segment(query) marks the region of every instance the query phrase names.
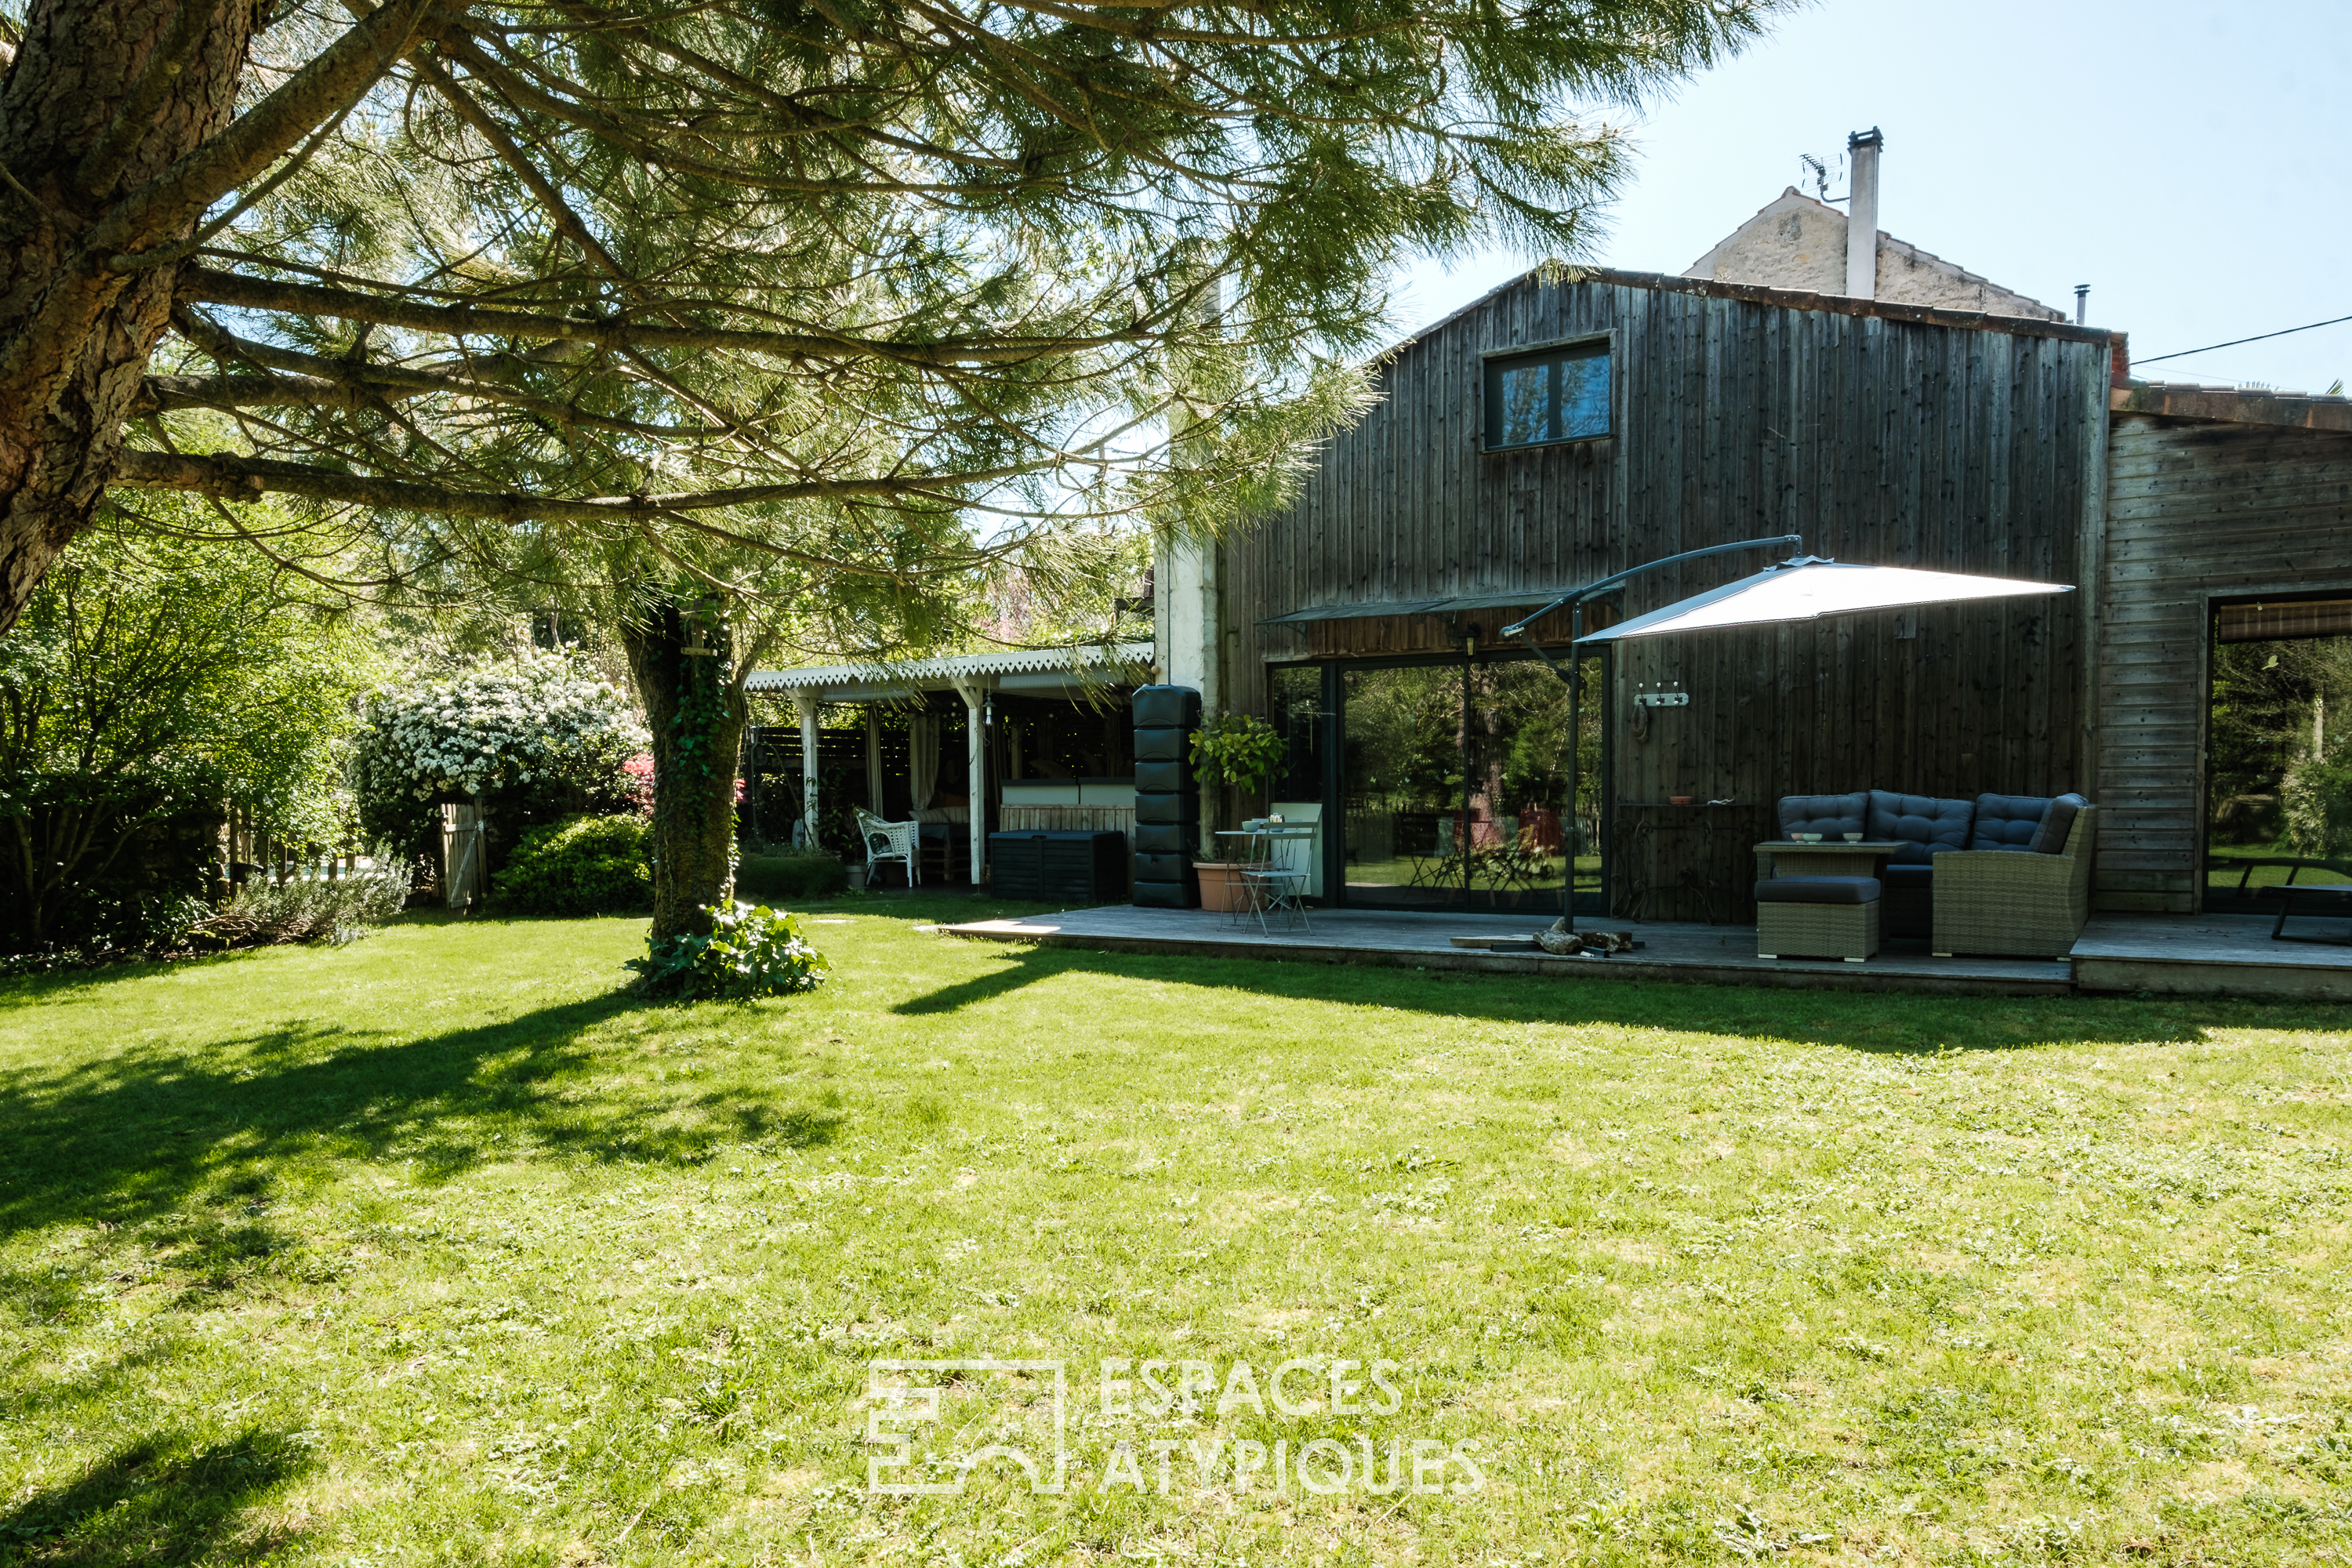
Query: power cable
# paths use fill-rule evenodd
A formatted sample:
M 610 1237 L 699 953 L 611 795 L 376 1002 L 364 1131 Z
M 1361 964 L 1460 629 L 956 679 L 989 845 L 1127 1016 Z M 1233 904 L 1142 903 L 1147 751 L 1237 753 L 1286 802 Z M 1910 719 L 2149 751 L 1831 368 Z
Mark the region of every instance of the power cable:
M 2196 350 L 2181 351 L 2159 356 L 2134 357 L 2132 363 L 2136 366 L 2194 354 L 2285 335 L 2352 321 L 2352 316 L 2346 316 L 2307 325 L 2206 346 Z

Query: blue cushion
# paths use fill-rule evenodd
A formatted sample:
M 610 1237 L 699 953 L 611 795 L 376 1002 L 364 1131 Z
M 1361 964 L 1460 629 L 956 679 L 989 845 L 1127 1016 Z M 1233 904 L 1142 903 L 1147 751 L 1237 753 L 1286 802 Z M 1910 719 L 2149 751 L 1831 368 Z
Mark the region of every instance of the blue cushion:
M 1906 847 L 1890 857 L 1890 864 L 1926 864 L 1934 853 L 1966 848 L 1974 815 L 1974 804 L 1969 801 L 1905 795 L 1873 789 L 1868 795 L 1866 833 L 1872 839 L 1902 842 Z
M 1969 848 L 1972 850 L 2029 850 L 2050 805 L 2048 798 L 1983 794 L 1977 797 Z
M 1779 803 L 1779 816 L 1782 837 L 1792 838 L 1800 833 L 1820 833 L 1832 842 L 1843 834 L 1864 832 L 1868 796 L 1864 791 L 1847 795 L 1782 797 Z
M 2063 853 L 2077 814 L 2091 804 L 2078 794 L 2069 793 L 2053 798 L 2029 847 L 2035 852 L 2052 854 Z
M 1864 904 L 1879 900 L 1882 886 L 1876 879 L 1853 877 L 1791 877 L 1759 880 L 1755 885 L 1756 900 L 1760 903 Z

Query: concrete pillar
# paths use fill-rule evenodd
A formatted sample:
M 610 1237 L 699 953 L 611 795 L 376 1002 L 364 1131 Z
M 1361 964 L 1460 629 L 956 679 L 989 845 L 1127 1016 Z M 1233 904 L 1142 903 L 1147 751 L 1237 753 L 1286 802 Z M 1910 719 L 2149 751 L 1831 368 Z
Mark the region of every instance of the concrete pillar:
M 977 889 L 984 868 L 986 823 L 985 793 L 986 786 L 984 705 L 987 700 L 987 685 L 982 677 L 955 681 L 955 689 L 967 707 L 968 812 L 970 831 L 970 882 Z
M 803 689 L 793 693 L 800 722 L 803 756 L 803 799 L 801 834 L 804 847 L 818 847 L 815 826 L 819 805 L 818 736 L 817 721 L 821 693 Z
M 1874 128 L 1866 132 L 1853 132 L 1849 137 L 1849 184 L 1846 294 L 1858 298 L 1876 298 L 1877 237 L 1879 230 L 1879 162 L 1884 141 L 1880 130 Z

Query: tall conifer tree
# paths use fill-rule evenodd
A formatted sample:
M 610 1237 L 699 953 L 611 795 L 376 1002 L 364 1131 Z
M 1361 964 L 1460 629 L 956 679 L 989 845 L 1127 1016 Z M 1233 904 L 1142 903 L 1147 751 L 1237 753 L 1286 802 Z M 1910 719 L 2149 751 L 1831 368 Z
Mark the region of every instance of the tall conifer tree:
M 1350 363 L 1379 341 L 1390 264 L 1498 240 L 1572 257 L 1623 159 L 1620 138 L 1591 115 L 1704 66 L 1752 34 L 1775 0 L 1318 0 L 1306 4 L 1103 5 L 1058 0 L 34 0 L 9 18 L 0 150 L 0 629 L 114 485 L 203 492 L 226 519 L 259 494 L 300 498 L 388 544 L 394 575 L 445 560 L 534 583 L 599 577 L 656 584 L 640 642 L 684 636 L 677 595 L 739 590 L 764 558 L 814 593 L 890 599 L 1014 555 L 1039 573 L 1084 571 L 1087 526 L 1123 517 L 1208 531 L 1279 494 L 1301 437 L 1328 427 L 1361 394 Z M 675 683 L 680 658 L 649 658 L 640 679 Z

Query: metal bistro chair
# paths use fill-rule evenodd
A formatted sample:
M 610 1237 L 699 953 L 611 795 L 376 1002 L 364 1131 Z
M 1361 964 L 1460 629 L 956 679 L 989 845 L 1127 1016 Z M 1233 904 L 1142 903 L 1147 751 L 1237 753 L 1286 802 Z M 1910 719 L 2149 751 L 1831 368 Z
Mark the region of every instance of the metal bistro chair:
M 1234 867 L 1234 877 L 1235 890 L 1227 909 L 1229 925 L 1241 926 L 1256 914 L 1257 885 L 1252 881 L 1253 873 L 1265 871 L 1268 864 L 1268 842 L 1255 821 L 1246 821 L 1239 830 L 1219 830 L 1215 837 L 1224 847 L 1222 851 Z
M 1428 888 L 1445 892 L 1448 905 L 1458 891 L 1462 864 L 1456 844 L 1456 818 L 1449 815 L 1435 817 L 1433 845 L 1430 853 L 1415 855 L 1407 887 L 1414 889 Z
M 1304 900 L 1307 871 L 1289 863 L 1287 846 L 1311 842 L 1313 828 L 1291 828 L 1262 819 L 1245 824 L 1253 851 L 1240 873 L 1244 890 L 1244 907 L 1257 917 L 1263 934 L 1270 934 L 1276 919 L 1285 926 L 1311 930 Z M 1286 850 L 1280 859 L 1275 856 L 1277 843 Z
M 894 859 L 906 868 L 909 887 L 920 884 L 920 867 L 915 843 L 918 825 L 915 821 L 890 823 L 859 807 L 855 814 L 866 855 L 866 886 L 871 887 L 879 864 Z

